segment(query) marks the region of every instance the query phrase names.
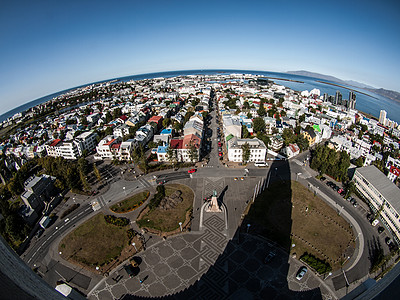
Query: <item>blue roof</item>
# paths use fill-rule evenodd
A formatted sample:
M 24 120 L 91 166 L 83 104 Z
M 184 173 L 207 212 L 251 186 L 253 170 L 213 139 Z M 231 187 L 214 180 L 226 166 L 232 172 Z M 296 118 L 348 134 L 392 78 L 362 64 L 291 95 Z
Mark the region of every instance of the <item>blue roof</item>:
M 158 146 L 157 151 L 157 153 L 167 153 L 168 146 Z
M 172 134 L 172 129 L 163 129 L 161 132 L 161 134 L 167 134 L 165 135 Z

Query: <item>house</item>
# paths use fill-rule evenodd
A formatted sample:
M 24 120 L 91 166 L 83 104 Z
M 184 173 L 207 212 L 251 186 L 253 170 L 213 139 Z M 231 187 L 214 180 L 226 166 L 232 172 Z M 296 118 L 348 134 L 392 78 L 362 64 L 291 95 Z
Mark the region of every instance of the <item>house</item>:
M 125 136 L 129 134 L 129 130 L 130 126 L 126 124 L 122 124 L 120 125 L 119 125 L 113 129 L 113 134 L 114 136 L 123 138 Z
M 240 119 L 236 116 L 226 115 L 222 117 L 223 125 L 223 130 L 225 137 L 225 138 L 231 134 L 235 137 L 239 138 L 240 139 L 241 138 L 242 130 L 242 126 L 240 122 Z
M 283 152 L 288 158 L 289 159 L 299 154 L 300 153 L 300 149 L 297 144 L 289 144 L 288 146 L 283 149 Z
M 145 124 L 147 125 L 144 125 L 137 130 L 135 134 L 135 140 L 140 144 L 143 146 L 145 146 L 153 137 L 154 128 L 149 124 Z
M 169 159 L 167 154 L 168 146 L 158 146 L 157 151 L 157 160 L 160 162 L 169 162 Z
M 399 177 L 400 173 L 400 169 L 396 168 L 395 166 L 391 166 L 388 173 L 387 178 L 393 182 L 395 182 L 398 177 Z
M 137 143 L 135 139 L 128 139 L 120 144 L 118 151 L 118 155 L 117 156 L 119 160 L 123 160 L 127 161 L 132 159 L 131 155 L 132 151 L 136 145 L 136 143 Z
M 277 152 L 282 148 L 284 140 L 280 135 L 276 135 L 270 138 L 270 147 L 272 150 Z
M 152 116 L 148 121 L 149 125 L 151 123 L 155 123 L 157 126 L 157 130 L 160 130 L 162 127 L 162 123 L 163 117 L 161 116 Z
M 305 137 L 304 138 L 308 140 L 309 146 L 313 146 L 315 144 L 316 140 L 316 135 L 314 131 L 312 130 L 308 130 L 306 131 L 305 131 L 301 134 Z
M 170 138 L 171 140 L 173 130 L 170 128 L 166 129 L 163 129 L 160 133 L 159 135 L 154 135 L 153 141 L 156 143 L 161 141 L 165 144 L 169 144 Z
M 118 149 L 119 148 L 120 140 L 122 140 L 118 137 L 114 137 L 113 135 L 109 135 L 102 139 L 96 147 L 96 151 L 99 156 L 103 159 L 114 159 L 115 157 L 116 149 L 115 151 L 116 146 L 113 147 L 113 145 L 118 145 Z

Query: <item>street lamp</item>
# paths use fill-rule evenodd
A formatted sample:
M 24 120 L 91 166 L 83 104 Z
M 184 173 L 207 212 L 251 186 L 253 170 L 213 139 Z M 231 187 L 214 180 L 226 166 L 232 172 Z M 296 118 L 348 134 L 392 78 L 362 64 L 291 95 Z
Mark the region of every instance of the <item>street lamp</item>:
M 132 242 L 132 246 L 134 247 L 136 252 L 138 252 L 138 251 L 135 245 L 135 242 Z
M 250 229 L 251 224 L 248 223 L 247 226 L 247 232 L 246 230 L 247 234 L 249 231 L 249 227 Z
M 182 222 L 179 222 L 179 224 L 181 232 L 183 231 L 182 226 Z
M 348 256 L 344 262 L 341 264 L 344 265 L 350 258 L 350 256 Z
M 302 174 L 301 172 L 300 172 L 296 174 L 296 181 L 298 181 L 298 176 Z
M 126 190 L 125 189 L 127 188 L 123 187 L 124 193 L 126 197 Z
M 332 275 L 332 272 L 329 272 L 328 276 L 326 276 L 326 278 L 323 279 L 325 280 L 330 276 Z

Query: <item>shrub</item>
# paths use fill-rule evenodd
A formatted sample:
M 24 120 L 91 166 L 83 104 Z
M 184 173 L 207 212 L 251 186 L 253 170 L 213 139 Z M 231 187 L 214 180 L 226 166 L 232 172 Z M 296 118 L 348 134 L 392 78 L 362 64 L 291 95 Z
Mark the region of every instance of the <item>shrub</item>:
M 328 264 L 325 260 L 321 260 L 316 257 L 313 255 L 306 252 L 300 257 L 300 260 L 304 261 L 306 263 L 312 268 L 318 272 L 319 274 L 323 274 L 331 271 L 332 269 L 329 263 Z
M 112 215 L 108 215 L 104 216 L 105 221 L 110 224 L 121 227 L 127 226 L 130 222 L 130 220 L 126 218 L 122 217 L 116 217 Z
M 149 204 L 149 208 L 152 209 L 157 208 L 161 201 L 165 196 L 165 186 L 163 185 L 158 185 L 157 188 L 157 192 L 150 201 Z

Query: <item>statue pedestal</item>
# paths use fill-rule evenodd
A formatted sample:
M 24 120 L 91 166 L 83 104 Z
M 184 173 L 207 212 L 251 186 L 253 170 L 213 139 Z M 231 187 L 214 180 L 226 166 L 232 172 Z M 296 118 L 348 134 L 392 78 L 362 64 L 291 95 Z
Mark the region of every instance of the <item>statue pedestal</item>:
M 221 208 L 219 207 L 217 197 L 215 196 L 214 195 L 211 199 L 210 203 L 206 206 L 205 211 L 208 212 L 222 212 Z

